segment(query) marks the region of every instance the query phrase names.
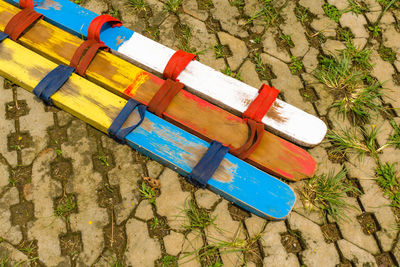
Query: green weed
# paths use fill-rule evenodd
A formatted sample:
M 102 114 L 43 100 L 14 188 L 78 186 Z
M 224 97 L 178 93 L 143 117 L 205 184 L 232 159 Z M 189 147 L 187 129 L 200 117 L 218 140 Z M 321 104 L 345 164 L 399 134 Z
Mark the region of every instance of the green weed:
M 98 155 L 98 159 L 101 161 L 104 166 L 108 167 L 110 166 L 108 162 L 107 156 L 102 155 Z
M 282 34 L 280 37 L 280 38 L 286 46 L 287 45 L 289 48 L 293 48 L 294 46 L 294 44 L 292 40 L 290 35 L 288 35 Z
M 218 44 L 214 46 L 214 50 L 216 55 L 217 60 L 218 58 L 222 58 L 226 57 L 226 55 L 224 49 L 224 45 L 220 44 Z
M 261 56 L 257 53 L 255 53 L 252 59 L 256 66 L 256 70 L 259 75 L 260 75 L 262 80 L 267 80 L 268 78 L 266 72 L 267 70 L 265 65 L 262 61 Z
M 226 66 L 224 70 L 221 70 L 221 72 L 225 74 L 226 75 L 227 75 L 236 79 L 242 81 L 242 78 L 240 72 L 234 72 L 229 68 L 231 67 Z
M 261 42 L 261 37 L 260 36 L 256 36 L 258 37 L 254 38 L 254 40 L 253 40 L 255 44 L 260 44 Z
M 183 226 L 186 229 L 204 229 L 208 226 L 211 225 L 215 225 L 214 222 L 216 218 L 216 216 L 212 217 L 210 215 L 205 209 L 200 208 L 195 204 L 193 200 L 190 200 L 185 203 L 185 207 L 183 210 L 184 215 L 188 220 L 188 224 L 185 223 Z
M 147 6 L 147 2 L 146 4 L 145 0 L 128 0 L 129 4 L 134 10 L 138 11 L 142 10 L 146 10 Z
M 327 16 L 332 20 L 338 23 L 340 18 L 342 14 L 335 6 L 327 3 L 326 2 L 323 6 L 324 11 Z
M 400 183 L 399 179 L 400 179 L 396 171 L 396 164 L 392 164 L 388 162 L 387 162 L 383 165 L 379 165 L 376 169 L 377 182 L 384 190 L 385 194 L 389 197 L 392 202 L 392 206 L 399 208 L 400 208 Z
M 353 153 L 357 155 L 361 158 L 367 155 L 371 156 L 378 161 L 378 154 L 390 144 L 389 142 L 379 147 L 377 145 L 377 136 L 379 129 L 373 125 L 367 129 L 360 128 L 359 133 L 354 129 L 351 130 L 329 131 L 327 135 L 327 140 L 332 144 L 333 148 L 332 153 L 340 154 Z
M 33 241 L 32 241 L 28 244 L 29 245 L 20 249 L 19 250 L 23 252 L 27 255 L 30 256 L 37 248 Z
M 276 25 L 280 18 L 280 13 L 282 9 L 283 8 L 287 5 L 288 1 L 288 0 L 284 3 L 281 7 L 277 8 L 273 5 L 274 0 L 264 0 L 263 3 L 263 8 L 255 13 L 252 17 L 249 18 L 247 23 L 251 23 L 254 20 L 260 17 L 264 20 L 266 27 L 267 28 L 272 25 Z
M 141 188 L 139 190 L 143 199 L 148 199 L 151 204 L 155 206 L 156 204 L 156 194 L 154 189 L 148 186 L 147 185 L 145 182 L 142 182 Z
M 360 3 L 356 0 L 347 0 L 349 5 L 348 10 L 348 11 L 352 12 L 356 14 L 362 14 L 369 11 L 368 7 L 366 6 L 362 3 Z
M 73 211 L 77 208 L 77 205 L 74 197 L 72 196 L 74 195 L 68 195 L 65 199 L 65 197 L 60 200 L 56 208 L 55 212 L 55 216 L 60 217 L 66 217 Z
M 165 6 L 165 9 L 170 12 L 176 13 L 179 9 L 182 3 L 182 0 L 167 0 L 164 6 Z
M 295 74 L 301 71 L 302 69 L 303 71 L 303 64 L 301 60 L 294 56 L 291 56 L 291 62 L 289 66 L 289 68 L 292 74 Z
M 175 256 L 169 255 L 165 255 L 167 256 L 162 257 L 160 261 L 162 267 L 177 267 L 178 265 L 177 261 L 178 261 L 177 257 Z
M 396 59 L 396 54 L 391 48 L 387 47 L 386 47 L 382 45 L 382 46 L 379 47 L 378 52 L 382 59 L 391 63 L 392 65 Z
M 311 16 L 311 12 L 306 8 L 302 6 L 297 6 L 294 12 L 297 19 L 304 25 L 306 23 L 310 23 L 312 19 Z
M 352 192 L 358 192 L 359 190 L 351 184 L 346 183 L 346 170 L 343 169 L 336 174 L 330 173 L 327 175 L 324 174 L 320 175 L 315 175 L 305 183 L 304 188 L 300 190 L 302 200 L 305 208 L 311 210 L 315 207 L 319 208 L 324 216 L 329 215 L 335 220 L 346 219 L 345 210 L 349 208 L 355 208 L 345 201 L 346 194 Z
M 60 156 L 62 155 L 62 150 L 60 149 L 56 149 L 56 153 L 59 157 Z
M 245 4 L 244 0 L 232 0 L 234 1 L 230 1 L 230 4 L 233 6 L 235 6 L 240 9 L 244 8 Z
M 379 36 L 382 31 L 382 29 L 376 24 L 374 24 L 368 27 L 368 28 L 372 35 L 372 36 L 376 38 L 379 37 Z
M 400 125 L 397 125 L 395 121 L 393 120 L 390 121 L 390 122 L 394 130 L 394 134 L 390 136 L 389 141 L 390 144 L 394 146 L 398 149 L 400 149 Z
M 392 8 L 395 9 L 400 9 L 400 2 L 397 0 L 377 0 L 379 4 L 381 4 L 382 7 L 386 9 Z

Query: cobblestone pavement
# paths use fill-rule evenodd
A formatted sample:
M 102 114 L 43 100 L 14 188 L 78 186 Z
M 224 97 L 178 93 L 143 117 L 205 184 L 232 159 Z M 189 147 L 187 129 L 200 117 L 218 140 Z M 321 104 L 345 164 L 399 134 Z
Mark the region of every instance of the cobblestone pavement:
M 336 220 L 316 207 L 312 211 L 304 195 L 307 182 L 289 183 L 299 193 L 295 208 L 286 221 L 270 222 L 249 214 L 209 191 L 194 188 L 176 173 L 114 141 L 59 109 L 46 107 L 30 94 L 0 77 L 0 265 L 87 266 L 187 266 L 360 266 L 396 266 L 400 265 L 399 210 L 389 205 L 395 204 L 397 186 L 384 190 L 377 181 L 376 168 L 388 162 L 393 163 L 400 160 L 400 150 L 390 145 L 374 154 L 368 153 L 361 160 L 351 154 L 338 158 L 331 155 L 332 143 L 326 142 L 308 151 L 318 160 L 320 175 L 338 171 L 344 166 L 347 171 L 346 179 L 359 189 L 359 193 L 346 193 L 343 199 L 354 207 L 344 211 L 348 219 Z M 385 145 L 399 124 L 400 90 L 400 15 L 398 1 L 384 13 L 382 8 L 391 1 L 321 0 L 263 0 L 176 0 L 163 1 L 153 0 L 84 0 L 81 5 L 98 13 L 108 13 L 122 19 L 125 25 L 170 47 L 198 53 L 200 61 L 256 87 L 265 82 L 281 90 L 280 98 L 326 121 L 330 129 L 337 130 L 348 127 L 365 130 L 358 137 L 365 138 L 368 127 L 379 129 L 374 147 Z M 331 104 L 338 99 L 327 86 L 319 82 L 315 71 L 321 63 L 321 56 L 340 54 L 339 49 L 351 49 L 350 43 L 370 54 L 369 79 L 380 81 L 387 90 L 376 101 L 389 112 L 372 112 L 370 123 L 353 126 L 349 120 L 341 118 Z M 363 54 L 355 56 L 362 65 Z

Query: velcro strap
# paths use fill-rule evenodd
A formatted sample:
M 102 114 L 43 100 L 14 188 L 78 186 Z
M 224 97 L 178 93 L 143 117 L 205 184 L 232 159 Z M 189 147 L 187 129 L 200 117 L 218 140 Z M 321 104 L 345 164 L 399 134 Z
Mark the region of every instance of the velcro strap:
M 258 95 L 243 114 L 243 118 L 248 118 L 256 121 L 257 122 L 261 122 L 262 119 L 270 108 L 277 97 L 280 91 L 273 87 L 271 87 L 265 84 L 263 84 L 259 91 Z
M 34 5 L 33 0 L 19 0 L 19 6 L 22 8 L 28 8 L 33 9 L 34 7 Z
M 16 41 L 28 27 L 30 27 L 34 22 L 43 17 L 43 15 L 36 12 L 32 9 L 28 8 L 24 8 L 26 9 L 23 9 L 14 16 L 11 19 L 6 26 L 4 32 L 9 35 L 12 40 Z
M 147 107 L 149 111 L 155 114 L 160 117 L 161 117 L 164 112 L 169 105 L 172 100 L 181 89 L 183 89 L 184 85 L 184 84 L 167 79 L 152 98 L 150 102 L 148 103 Z
M 126 104 L 118 115 L 112 123 L 108 130 L 109 135 L 118 142 L 124 144 L 126 143 L 125 138 L 128 134 L 138 127 L 143 121 L 145 117 L 146 108 L 147 107 L 133 99 L 129 99 Z M 140 119 L 138 123 L 132 126 L 122 129 L 121 128 L 130 115 L 136 108 L 138 108 Z
M 9 37 L 9 35 L 5 33 L 0 31 L 0 43 L 5 39 Z
M 234 155 L 243 160 L 247 158 L 253 153 L 260 143 L 264 134 L 264 124 L 261 122 L 257 122 L 251 119 L 244 119 L 246 120 L 249 127 L 249 137 L 246 143 L 240 147 L 236 149 L 231 149 L 230 153 Z
M 189 181 L 196 185 L 200 187 L 205 188 L 209 180 L 215 172 L 220 165 L 226 154 L 229 150 L 229 148 L 214 140 L 210 144 L 209 148 L 205 154 L 193 169 L 188 177 Z
M 106 15 L 102 15 L 98 16 L 92 20 L 89 26 L 87 35 L 87 39 L 91 40 L 95 40 L 100 43 L 100 34 L 102 26 L 106 23 L 108 23 L 113 27 L 118 27 L 122 26 L 122 22 L 115 18 L 109 15 L 104 14 Z
M 164 70 L 163 75 L 165 78 L 170 79 L 176 81 L 179 75 L 186 67 L 190 62 L 196 58 L 196 55 L 188 53 L 182 50 L 177 50 L 173 55 L 168 62 Z
M 71 66 L 60 65 L 54 69 L 45 76 L 34 89 L 33 92 L 37 97 L 41 99 L 46 103 L 50 105 L 54 105 L 50 97 L 62 87 L 72 74 L 74 70 Z
M 102 48 L 107 51 L 110 49 L 102 42 L 98 42 L 95 40 L 88 40 L 84 42 L 83 42 L 75 52 L 71 60 L 70 65 L 70 66 L 75 68 L 76 69 L 76 73 L 82 76 L 85 76 L 86 71 L 91 62 L 94 58 L 98 50 Z

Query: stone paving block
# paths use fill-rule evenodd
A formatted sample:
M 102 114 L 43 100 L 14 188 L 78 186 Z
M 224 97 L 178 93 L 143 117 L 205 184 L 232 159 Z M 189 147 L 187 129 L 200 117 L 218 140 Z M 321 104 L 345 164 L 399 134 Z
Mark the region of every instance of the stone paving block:
M 227 0 L 213 0 L 214 7 L 211 11 L 211 13 L 215 19 L 219 20 L 221 24 L 222 29 L 236 36 L 244 38 L 248 37 L 248 33 L 241 27 L 238 25 L 238 21 L 237 19 L 240 15 L 236 7 L 231 6 L 230 2 Z
M 255 65 L 248 59 L 247 59 L 240 68 L 239 71 L 241 75 L 243 82 L 244 82 L 249 85 L 254 87 L 257 88 L 261 87 L 262 83 L 263 83 L 259 78 L 258 74 L 255 68 Z
M 147 0 L 144 2 L 146 2 L 151 10 L 151 14 L 150 18 L 147 19 L 150 25 L 150 26 L 157 27 L 161 24 L 164 19 L 168 16 L 168 12 L 166 10 L 165 5 L 162 1 L 154 0 Z
M 146 25 L 145 20 L 141 18 L 140 19 L 139 12 L 135 12 L 132 7 L 130 7 L 128 3 L 126 1 L 114 0 L 110 0 L 110 2 L 114 8 L 115 9 L 119 11 L 119 14 L 124 25 L 124 26 L 129 28 L 136 32 L 141 32 L 145 31 Z
M 322 48 L 326 54 L 333 55 L 338 58 L 340 54 L 339 50 L 342 50 L 346 48 L 345 44 L 343 42 L 335 40 L 328 39 L 326 42 L 321 45 Z
M 342 14 L 342 15 L 340 19 L 340 23 L 343 28 L 348 27 L 354 35 L 355 38 L 368 38 L 369 34 L 366 29 L 366 25 L 368 24 L 364 16 L 350 12 L 349 12 Z
M 194 48 L 198 52 L 203 52 L 199 56 L 200 62 L 213 68 L 218 70 L 224 68 L 225 64 L 224 60 L 221 58 L 216 60 L 216 56 L 213 47 L 217 44 L 217 40 L 215 35 L 209 33 L 206 27 L 205 23 L 190 16 L 186 14 L 179 15 L 180 22 L 190 27 L 192 35 L 190 39 L 190 46 Z
M 346 240 L 340 240 L 336 243 L 338 243 L 339 248 L 342 253 L 344 258 L 351 261 L 355 264 L 355 266 L 359 267 L 372 266 L 370 267 L 377 266 L 374 258 L 371 254 L 364 250 L 354 245 L 348 241 Z
M 362 213 L 357 202 L 355 198 L 346 197 L 345 201 L 358 209 L 353 208 L 346 211 L 346 215 L 348 216 L 348 220 L 341 220 L 337 222 L 339 228 L 344 239 L 356 246 L 365 250 L 372 254 L 379 253 L 379 249 L 377 243 L 372 235 L 366 235 L 361 227 L 361 226 L 357 220 L 357 216 L 361 215 Z
M 279 221 L 277 222 L 271 222 L 267 225 L 265 230 L 262 234 L 261 239 L 260 238 L 264 251 L 265 257 L 263 262 L 265 267 L 266 266 L 276 267 L 281 266 L 289 266 L 293 267 L 300 266 L 299 262 L 295 254 L 291 253 L 287 253 L 281 242 L 281 234 L 287 232 L 287 229 L 284 222 Z
M 301 232 L 301 238 L 306 242 L 306 247 L 304 251 L 300 252 L 302 258 L 305 265 L 309 267 L 317 266 L 334 266 L 340 262 L 339 256 L 335 247 L 333 243 L 329 244 L 326 243 L 322 232 L 320 226 L 316 224 L 304 217 L 296 213 L 291 213 L 288 218 L 288 221 L 290 225 L 292 230 L 296 230 Z
M 216 194 L 207 189 L 198 189 L 195 193 L 195 195 L 196 201 L 200 208 L 201 207 L 207 209 L 211 209 L 216 202 L 221 198 Z
M 0 226 L 1 224 L 0 231 L 0 236 L 12 244 L 17 245 L 22 239 L 22 233 L 19 225 L 11 225 L 11 216 L 10 207 L 15 204 L 19 203 L 19 196 L 17 188 L 14 187 L 5 192 L 2 198 L 0 198 Z M 2 244 L 0 241 L 0 246 Z
M 157 162 L 152 160 L 151 160 L 147 162 L 146 165 L 149 177 L 155 178 L 159 177 L 159 176 L 162 172 L 164 168 L 164 166 Z
M 8 166 L 0 162 L 0 193 L 2 192 L 5 187 L 9 184 L 9 180 Z
M 134 219 L 130 219 L 126 224 L 127 244 L 127 249 L 125 255 L 127 264 L 132 266 L 153 267 L 155 260 L 161 257 L 161 248 L 159 243 L 154 239 L 150 238 L 148 233 L 147 224 L 143 222 Z
M 178 50 L 179 48 L 179 40 L 175 37 L 174 26 L 177 22 L 178 24 L 178 19 L 176 16 L 170 15 L 164 21 L 160 26 L 159 28 L 160 32 L 159 37 L 160 38 L 159 42 L 164 45 L 172 49 Z
M 83 1 L 81 5 L 81 6 L 94 12 L 98 14 L 103 14 L 107 13 L 108 9 L 108 6 L 106 2 L 95 0 L 90 0 L 86 1 Z
M 182 6 L 183 10 L 185 13 L 190 15 L 199 20 L 204 21 L 208 18 L 208 12 L 204 10 L 200 10 L 196 1 L 188 0 L 183 0 L 182 2 Z
M 299 181 L 291 186 L 295 192 L 296 200 L 295 204 L 293 208 L 292 212 L 295 212 L 302 216 L 303 216 L 310 220 L 319 225 L 323 225 L 324 221 L 320 211 L 317 207 L 312 207 L 312 209 L 311 209 L 306 208 L 307 203 L 303 203 L 303 197 L 301 193 L 305 185 L 305 181 Z
M 154 217 L 153 211 L 151 205 L 148 200 L 144 200 L 142 201 L 141 201 L 136 210 L 135 215 L 136 217 L 147 221 L 148 220 Z
M 79 121 L 73 121 L 68 130 L 68 142 L 62 145 L 63 156 L 67 158 L 71 158 L 73 167 L 73 175 L 66 185 L 67 193 L 75 193 L 77 197 L 78 209 L 79 212 L 70 216 L 70 222 L 72 231 L 76 232 L 80 231 L 82 235 L 83 249 L 77 261 L 90 265 L 97 259 L 103 250 L 104 243 L 103 232 L 103 227 L 109 223 L 109 219 L 106 210 L 100 207 L 97 201 L 97 190 L 103 186 L 101 184 L 102 180 L 101 175 L 93 170 L 92 155 L 97 153 L 97 144 L 86 137 L 86 125 Z
M 375 181 L 371 179 L 360 180 L 360 183 L 363 188 L 365 193 L 360 198 L 366 212 L 370 212 L 374 214 L 381 228 L 381 230 L 376 233 L 384 251 L 390 251 L 391 248 L 397 236 L 398 230 L 396 219 L 390 206 L 391 202 L 388 198 L 383 195 L 384 193 Z
M 337 26 L 338 26 L 336 22 L 330 19 L 326 16 L 318 16 L 318 18 L 313 20 L 311 24 L 312 28 L 317 32 L 322 32 L 322 34 L 326 37 L 335 37 L 336 35 L 336 30 Z
M 296 17 L 294 11 L 296 6 L 294 1 L 289 1 L 286 7 L 282 10 L 282 14 L 285 18 L 284 23 L 280 27 L 284 34 L 290 35 L 295 47 L 289 49 L 295 57 L 302 57 L 306 54 L 309 49 L 309 44 L 306 37 L 304 29 L 302 25 Z
M 170 234 L 164 237 L 164 243 L 166 251 L 169 255 L 173 255 L 176 256 L 182 251 L 182 247 L 185 238 L 183 234 L 177 232 L 171 231 Z
M 14 166 L 17 165 L 17 153 L 14 151 L 8 151 L 7 136 L 13 132 L 15 132 L 15 124 L 14 120 L 10 119 L 6 119 L 6 104 L 13 101 L 13 93 L 12 89 L 4 89 L 4 78 L 0 76 L 0 116 L 1 120 L 0 135 L 0 154 L 4 156 L 8 163 Z
M 337 8 L 337 9 L 341 10 L 345 10 L 348 6 L 349 5 L 347 0 L 328 0 L 327 2 L 332 5 L 336 6 Z
M 250 237 L 254 237 L 262 233 L 262 232 L 268 221 L 267 220 L 255 215 L 251 214 L 251 217 L 246 219 L 245 222 L 245 223 L 248 233 Z
M 102 136 L 102 139 L 104 147 L 112 151 L 116 162 L 116 168 L 114 168 L 108 172 L 108 176 L 110 185 L 118 187 L 121 195 L 121 203 L 118 203 L 114 208 L 117 225 L 118 224 L 127 219 L 133 210 L 139 203 L 140 196 L 137 183 L 143 175 L 142 165 L 134 163 L 131 156 L 132 150 L 130 147 L 119 144 L 107 136 Z
M 372 23 L 376 22 L 382 10 L 382 8 L 380 4 L 375 0 L 364 0 L 363 2 L 366 4 L 369 9 L 369 12 L 366 12 L 365 14 L 369 21 L 373 22 Z
M 26 267 L 31 266 L 30 262 L 27 256 L 23 253 L 9 244 L 5 242 L 0 242 L 0 260 L 6 259 L 5 266 L 17 266 Z
M 187 223 L 186 218 L 183 214 L 183 210 L 185 206 L 190 200 L 190 193 L 182 191 L 181 186 L 179 180 L 179 175 L 175 172 L 168 168 L 165 168 L 159 179 L 161 183 L 161 194 L 156 200 L 157 213 L 162 216 L 166 216 L 168 221 L 168 225 L 173 229 L 181 229 L 183 225 Z
M 391 48 L 399 55 L 400 53 L 400 43 L 399 45 L 400 39 L 400 34 L 396 29 L 394 24 L 384 25 L 382 32 L 382 37 L 383 45 L 384 45 Z
M 324 1 L 322 0 L 315 0 L 311 1 L 307 0 L 299 0 L 299 4 L 309 9 L 312 14 L 321 16 L 324 15 L 323 4 L 324 6 Z
M 248 56 L 248 50 L 245 43 L 241 40 L 231 35 L 224 32 L 218 32 L 218 37 L 222 45 L 227 45 L 232 53 L 232 56 L 229 56 L 227 59 L 229 65 L 232 70 L 236 70 L 247 56 Z
M 196 231 L 198 230 L 195 230 L 186 235 L 186 236 L 182 245 L 182 252 L 180 255 L 179 262 L 179 266 L 188 267 L 200 267 L 201 265 L 199 261 L 199 254 L 201 249 L 204 245 L 204 243 L 201 234 Z
M 262 38 L 263 49 L 264 53 L 268 54 L 277 58 L 287 63 L 291 62 L 290 61 L 290 55 L 285 49 L 278 47 L 278 46 L 275 40 L 275 35 L 279 34 L 277 33 L 276 29 L 267 29 L 265 33 Z
M 392 146 L 389 146 L 388 148 L 387 146 L 379 156 L 380 159 L 383 164 L 387 162 L 392 163 L 398 163 L 400 158 L 400 150 Z M 399 167 L 400 167 L 400 166 L 396 166 Z
M 302 59 L 303 65 L 307 73 L 311 73 L 317 68 L 318 64 L 318 59 L 319 51 L 313 47 L 308 47 L 308 50 Z
M 30 111 L 27 115 L 19 118 L 20 122 L 20 130 L 29 132 L 32 138 L 32 147 L 27 148 L 22 150 L 22 159 L 24 165 L 29 165 L 33 160 L 38 153 L 46 148 L 48 143 L 48 137 L 47 130 L 49 127 L 54 125 L 53 112 L 45 112 L 45 105 L 40 101 L 32 94 L 18 86 L 17 91 L 18 99 L 26 101 Z
M 66 233 L 66 225 L 64 220 L 60 217 L 56 217 L 55 214 L 54 199 L 62 194 L 61 183 L 55 180 L 50 177 L 50 162 L 55 159 L 56 155 L 55 150 L 50 151 L 40 155 L 35 161 L 32 168 L 32 198 L 34 205 L 34 209 L 36 220 L 32 223 L 32 227 L 28 231 L 29 240 L 37 240 L 39 257 L 42 262 L 49 266 L 55 266 L 61 264 L 65 264 L 69 265 L 69 258 L 61 256 L 59 236 Z
M 269 55 L 265 54 L 261 54 L 261 57 L 264 63 L 271 65 L 273 73 L 278 77 L 272 80 L 272 85 L 281 91 L 284 95 L 286 102 L 298 107 L 301 106 L 302 110 L 315 115 L 315 111 L 313 107 L 310 103 L 304 102 L 302 97 L 299 92 L 299 89 L 304 87 L 301 81 L 297 76 L 291 74 L 289 69 L 287 65 L 281 61 Z

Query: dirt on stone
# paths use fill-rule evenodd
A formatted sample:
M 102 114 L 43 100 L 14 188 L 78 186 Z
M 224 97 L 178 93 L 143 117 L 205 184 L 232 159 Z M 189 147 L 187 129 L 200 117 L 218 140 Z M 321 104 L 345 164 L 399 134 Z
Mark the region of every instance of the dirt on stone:
M 368 213 L 364 213 L 356 217 L 361 226 L 365 234 L 370 235 L 378 231 L 379 229 L 378 224 L 377 226 L 376 220 L 373 215 L 374 214 Z
M 231 216 L 234 221 L 241 221 L 245 219 L 250 217 L 251 216 L 249 212 L 246 211 L 234 204 L 230 203 L 228 205 L 228 210 Z
M 336 223 L 329 223 L 331 224 L 326 224 L 322 226 L 321 225 L 321 230 L 325 239 L 325 240 L 327 243 L 331 243 L 339 240 L 342 238 L 339 230 Z
M 300 242 L 297 237 L 287 232 L 288 233 L 285 233 L 281 234 L 281 242 L 288 254 L 289 253 L 297 253 L 303 250 Z

